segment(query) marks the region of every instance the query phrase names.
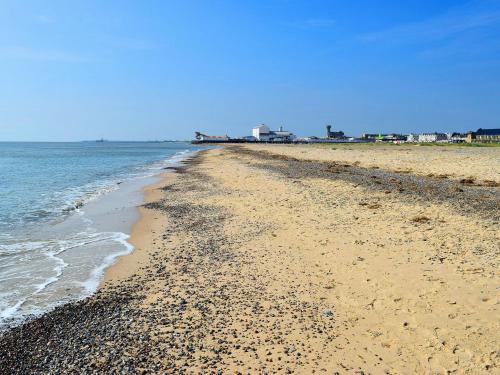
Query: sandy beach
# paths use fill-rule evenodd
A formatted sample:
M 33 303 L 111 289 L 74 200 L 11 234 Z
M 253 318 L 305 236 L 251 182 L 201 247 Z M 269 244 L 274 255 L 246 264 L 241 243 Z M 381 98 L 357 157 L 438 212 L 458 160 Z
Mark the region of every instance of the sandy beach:
M 367 374 L 498 374 L 500 333 L 498 283 L 500 192 L 500 148 L 382 147 L 324 147 L 265 145 L 233 145 L 201 152 L 162 177 L 161 181 L 145 188 L 145 204 L 140 208 L 141 218 L 134 226 L 130 240 L 136 249 L 109 269 L 98 292 L 90 298 L 58 308 L 41 317 L 0 335 L 0 367 L 14 374 L 39 373 L 109 373 L 280 374 L 284 373 Z

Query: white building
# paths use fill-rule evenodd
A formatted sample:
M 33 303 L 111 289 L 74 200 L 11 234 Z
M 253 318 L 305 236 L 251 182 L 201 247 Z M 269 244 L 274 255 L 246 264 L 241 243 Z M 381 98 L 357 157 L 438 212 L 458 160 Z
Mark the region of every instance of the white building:
M 418 142 L 419 136 L 419 135 L 414 133 L 410 133 L 407 137 L 407 142 Z
M 446 134 L 442 133 L 423 133 L 418 136 L 418 141 L 421 142 L 436 142 L 449 140 Z
M 454 132 L 455 133 L 447 133 L 448 141 L 452 143 L 463 143 L 467 141 L 467 134 L 462 133 L 458 133 Z
M 287 142 L 292 141 L 297 138 L 292 132 L 286 131 L 281 127 L 276 131 L 271 131 L 269 127 L 263 124 L 252 129 L 252 134 L 258 141 L 281 142 Z
M 254 137 L 259 141 L 269 141 L 270 139 L 270 134 L 271 132 L 269 127 L 263 124 L 261 125 L 253 128 L 252 133 L 253 137 Z

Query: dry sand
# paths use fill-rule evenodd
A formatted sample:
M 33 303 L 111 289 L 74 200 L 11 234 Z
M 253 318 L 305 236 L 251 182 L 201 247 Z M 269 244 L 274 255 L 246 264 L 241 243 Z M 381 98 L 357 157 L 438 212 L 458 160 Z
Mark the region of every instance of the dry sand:
M 390 145 L 369 143 L 365 144 L 340 144 L 306 145 L 248 145 L 254 150 L 267 150 L 271 149 L 282 154 L 312 160 L 329 161 L 334 160 L 338 162 L 357 163 L 361 166 L 370 168 L 375 167 L 387 170 L 411 173 L 425 176 L 432 175 L 443 175 L 458 179 L 472 177 L 480 180 L 488 180 L 500 183 L 500 149 L 496 147 L 435 146 L 421 146 L 417 144 Z
M 277 309 L 272 304 L 282 300 L 284 310 L 272 317 L 268 311 L 258 315 L 245 313 L 246 306 L 235 304 L 227 319 L 233 322 L 236 330 L 246 332 L 246 336 L 239 341 L 241 346 L 255 346 L 259 357 L 236 352 L 226 368 L 245 370 L 290 368 L 302 373 L 323 369 L 332 370 L 360 369 L 375 373 L 386 371 L 400 373 L 461 371 L 486 371 L 497 362 L 498 320 L 498 226 L 449 211 L 441 205 L 409 202 L 361 187 L 354 187 L 348 182 L 317 179 L 290 181 L 255 168 L 251 157 L 224 150 L 209 152 L 197 168 L 217 185 L 218 193 L 205 198 L 195 194 L 193 203 L 216 206 L 231 214 L 231 220 L 224 224 L 224 232 L 231 238 L 238 238 L 254 228 L 260 232 L 230 250 L 249 258 L 249 264 L 240 271 L 240 280 L 251 285 L 257 280 L 266 292 L 252 303 L 265 309 Z M 333 152 L 305 147 L 275 146 L 255 146 L 250 148 L 307 159 L 348 161 L 395 170 L 408 170 L 410 166 L 415 171 L 498 180 L 499 169 L 490 167 L 495 154 L 500 161 L 499 149 L 447 149 L 428 147 L 405 148 L 402 158 L 396 148 L 368 150 L 343 149 L 338 160 Z M 292 346 L 303 352 L 301 358 L 285 354 L 285 346 Z M 258 333 L 251 332 L 239 322 L 242 314 L 249 323 L 258 327 Z M 147 210 L 145 214 L 148 221 L 159 220 L 157 211 Z M 327 319 L 328 332 L 313 328 Z M 428 217 L 430 222 L 415 223 L 412 218 Z M 140 248 L 130 259 L 141 256 Z M 153 201 L 158 198 L 151 195 L 147 199 Z M 245 364 L 238 367 L 238 358 Z
M 109 270 L 102 290 L 82 306 L 67 307 L 41 322 L 27 327 L 42 337 L 59 330 L 58 316 L 81 315 L 63 327 L 65 331 L 75 331 L 75 336 L 51 339 L 68 352 L 60 360 L 58 352 L 24 342 L 33 354 L 18 369 L 36 372 L 34 362 L 49 357 L 41 368 L 47 373 L 68 372 L 77 364 L 80 372 L 209 373 L 320 373 L 461 374 L 499 373 L 498 258 L 500 240 L 498 218 L 500 188 L 456 181 L 452 178 L 416 177 L 409 173 L 392 173 L 387 171 L 407 169 L 415 149 L 413 173 L 426 171 L 420 147 L 405 151 L 405 161 L 378 151 L 370 156 L 363 151 L 354 158 L 335 159 L 335 153 L 325 155 L 315 148 L 272 146 L 231 146 L 203 152 L 176 174 L 168 174 L 160 184 L 147 188 L 146 204 L 131 236 L 136 249 Z M 475 176 L 475 181 L 495 180 L 500 172 L 498 164 L 491 165 L 486 178 L 475 168 L 462 172 L 453 164 L 461 162 L 458 151 L 453 157 L 434 156 L 429 160 L 453 160 L 449 166 L 430 165 L 434 174 L 452 173 L 454 177 Z M 481 149 L 467 149 L 465 163 L 474 159 L 473 167 L 489 163 L 499 148 L 484 155 Z M 23 339 L 23 331 L 16 331 L 0 342 L 13 348 L 8 358 L 19 357 L 14 345 Z M 72 353 L 87 338 L 94 344 Z M 442 149 L 428 147 L 424 152 L 429 155 Z M 90 327 L 88 336 L 80 334 L 81 327 Z

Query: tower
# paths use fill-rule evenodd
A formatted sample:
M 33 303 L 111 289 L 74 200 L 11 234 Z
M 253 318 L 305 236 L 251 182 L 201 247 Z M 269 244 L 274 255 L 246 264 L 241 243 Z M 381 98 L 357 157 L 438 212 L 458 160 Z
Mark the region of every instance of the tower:
M 331 125 L 327 125 L 326 128 L 326 138 L 330 138 L 331 136 Z

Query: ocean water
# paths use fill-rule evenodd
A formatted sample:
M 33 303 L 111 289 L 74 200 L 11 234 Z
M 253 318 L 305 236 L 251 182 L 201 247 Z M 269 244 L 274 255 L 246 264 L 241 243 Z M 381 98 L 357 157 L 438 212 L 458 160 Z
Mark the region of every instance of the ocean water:
M 182 159 L 201 148 L 187 143 L 153 142 L 82 142 L 78 143 L 0 143 L 0 329 L 18 323 L 27 317 L 40 314 L 59 304 L 84 297 L 94 292 L 104 271 L 118 256 L 126 254 L 134 249 L 127 241 L 130 228 L 138 216 L 136 207 L 142 203 L 141 187 L 153 182 L 158 174 L 165 171 L 165 167 L 178 164 Z

